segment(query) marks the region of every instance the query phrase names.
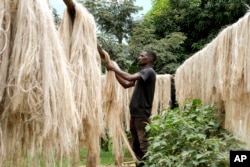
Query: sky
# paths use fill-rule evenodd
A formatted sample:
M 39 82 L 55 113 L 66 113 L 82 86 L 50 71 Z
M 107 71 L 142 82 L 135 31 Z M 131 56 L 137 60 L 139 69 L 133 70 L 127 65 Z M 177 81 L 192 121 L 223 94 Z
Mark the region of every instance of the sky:
M 135 4 L 136 6 L 140 6 L 143 7 L 143 10 L 138 14 L 139 16 L 146 13 L 146 12 L 150 10 L 151 6 L 151 0 L 136 0 Z M 59 14 L 61 17 L 64 10 L 66 7 L 63 1 L 64 0 L 49 0 L 51 5 L 56 9 L 58 14 Z

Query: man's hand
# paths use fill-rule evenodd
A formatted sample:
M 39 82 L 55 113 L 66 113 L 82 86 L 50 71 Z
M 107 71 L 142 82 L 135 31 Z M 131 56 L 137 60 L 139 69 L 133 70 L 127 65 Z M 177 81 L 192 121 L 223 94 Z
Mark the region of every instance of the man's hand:
M 111 70 L 112 72 L 115 68 L 113 61 L 108 61 L 110 62 L 106 63 L 106 67 L 108 71 Z

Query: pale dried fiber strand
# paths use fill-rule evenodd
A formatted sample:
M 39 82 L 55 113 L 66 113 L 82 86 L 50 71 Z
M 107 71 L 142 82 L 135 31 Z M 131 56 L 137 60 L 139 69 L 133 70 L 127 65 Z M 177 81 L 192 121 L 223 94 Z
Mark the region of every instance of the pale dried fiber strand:
M 9 37 L 10 33 L 9 32 L 10 22 L 9 7 L 5 1 L 0 1 L 0 117 L 2 114 L 3 109 L 2 102 L 3 104 L 2 99 L 4 95 L 4 92 L 6 85 L 7 71 L 9 58 L 8 54 L 9 56 Z M 5 146 L 3 140 L 3 135 L 2 128 L 0 125 L 0 164 L 2 164 L 2 163 L 5 158 Z M 1 126 L 1 121 L 0 124 Z
M 169 74 L 158 74 L 156 77 L 155 92 L 153 101 L 152 112 L 152 116 L 156 115 L 169 108 L 171 99 L 170 100 L 171 94 L 171 75 Z
M 115 73 L 111 71 L 106 71 L 106 74 L 104 90 L 104 94 L 105 100 L 104 98 L 106 128 L 108 129 L 109 135 L 112 139 L 113 147 L 113 151 L 115 158 L 115 163 L 117 166 L 121 166 L 123 162 L 123 145 L 125 144 L 131 155 L 134 160 L 137 161 L 136 157 L 130 146 L 129 142 L 125 134 L 124 127 L 124 118 L 125 120 L 127 114 L 123 114 L 125 113 L 123 112 L 128 110 L 124 110 L 124 105 L 122 105 L 124 101 L 125 99 L 126 101 L 126 96 L 124 96 L 124 88 L 117 82 L 115 77 Z M 103 58 L 105 62 L 109 62 L 110 60 L 109 56 L 107 52 L 102 52 L 104 53 L 102 57 Z M 119 69 L 119 67 L 115 62 L 111 62 L 114 63 Z
M 6 85 L 6 81 L 8 65 L 9 57 L 9 43 L 10 41 L 8 40 L 10 35 L 10 30 L 9 32 L 10 24 L 10 10 L 8 5 L 9 4 L 4 1 L 1 1 L 0 4 L 0 26 L 1 24 L 0 31 L 0 103 L 2 100 L 3 96 Z
M 248 95 L 238 100 L 232 100 L 227 102 L 225 106 L 226 106 L 226 116 L 225 125 L 226 129 L 228 129 L 233 132 L 236 136 L 247 144 L 247 149 L 249 149 L 250 147 L 249 138 L 250 140 L 249 134 L 250 116 L 249 107 L 250 109 L 249 100 L 250 96 Z
M 88 150 L 87 157 L 87 166 L 94 166 L 98 163 L 100 148 L 99 143 L 99 139 L 104 130 L 103 120 L 101 90 L 101 60 L 97 50 L 97 46 L 96 27 L 93 16 L 88 12 L 86 8 L 79 4 L 74 1 L 75 13 L 74 20 L 72 20 L 67 10 L 65 10 L 59 30 L 61 37 L 63 41 L 68 60 L 73 71 L 72 79 L 75 95 L 75 99 L 78 111 L 81 116 L 82 122 L 83 124 L 82 129 L 80 132 L 81 135 L 80 142 L 86 146 Z
M 244 68 L 244 84 L 246 85 L 247 91 L 248 92 L 250 92 L 250 69 L 249 62 L 250 64 L 249 48 L 245 47 L 244 50 L 245 57 Z M 249 32 L 250 26 L 250 17 L 245 17 L 245 19 L 243 21 L 244 32 L 245 35 L 242 36 L 244 36 L 244 40 L 245 42 L 244 41 L 245 46 L 250 46 L 250 36 Z
M 225 127 L 229 129 L 235 133 L 239 138 L 246 142 L 250 149 L 249 134 L 249 126 L 250 122 L 249 109 L 250 108 L 249 101 L 250 97 L 249 88 L 249 65 L 250 61 L 249 56 L 249 49 L 248 47 L 250 42 L 249 27 L 250 15 L 248 13 L 232 26 L 233 49 L 234 51 L 232 54 L 232 62 L 231 71 L 232 75 L 230 77 L 230 97 L 232 100 L 227 102 L 225 105 L 227 109 L 226 114 Z M 238 64 L 240 69 L 236 69 Z M 238 60 L 239 62 L 233 62 Z M 239 64 L 241 62 L 243 64 Z
M 200 98 L 202 95 L 202 91 L 195 91 L 201 89 L 199 88 L 203 86 L 203 83 L 198 81 L 202 81 L 202 71 L 203 73 L 202 69 L 198 70 L 196 70 L 197 66 L 196 66 L 195 62 L 200 61 L 198 62 L 202 64 L 200 65 L 203 65 L 200 59 L 201 54 L 199 53 L 198 53 L 191 57 L 190 61 L 189 59 L 189 64 L 187 64 L 191 67 L 188 69 L 182 69 L 185 70 L 185 75 L 189 74 L 191 75 L 187 76 L 189 81 L 187 83 L 185 80 L 185 85 L 187 84 L 191 84 L 196 85 L 190 89 L 187 89 L 187 87 L 183 87 L 181 88 L 188 92 L 188 94 L 190 97 L 194 96 L 196 98 Z M 201 76 L 200 78 L 201 80 L 198 80 L 199 76 L 198 78 L 199 74 Z M 197 80 L 192 77 L 198 77 Z M 206 89 L 202 90 L 205 91 L 205 90 Z
M 166 109 L 169 108 L 171 93 L 171 75 L 169 74 L 163 74 L 161 75 L 157 75 L 157 76 L 161 81 L 160 90 L 159 88 L 158 92 L 160 95 L 159 110 L 161 111 Z
M 131 115 L 130 114 L 129 107 L 128 107 L 129 105 L 133 90 L 133 87 L 126 89 L 124 91 L 125 98 L 124 96 L 123 103 L 123 108 L 125 119 L 126 127 L 126 131 L 129 131 L 130 129 L 130 119 Z
M 7 39 L 8 31 L 4 30 L 7 28 L 5 27 L 9 27 L 9 22 L 7 23 L 6 24 L 6 20 L 10 21 L 10 18 L 6 18 L 7 14 L 6 10 L 7 8 L 6 6 L 5 8 L 5 3 L 4 1 L 0 1 L 0 102 L 1 104 L 3 95 L 4 87 L 4 86 L 6 82 L 6 78 L 7 72 L 4 72 L 5 69 L 6 71 L 6 64 L 7 66 L 6 59 L 7 61 L 5 54 L 6 54 L 8 50 L 7 45 Z M 2 137 L 2 128 L 0 128 L 0 162 L 2 162 L 4 158 L 4 147 Z M 0 107 L 0 111 L 2 111 L 2 107 Z
M 159 110 L 160 102 L 160 96 L 159 89 L 161 88 L 159 88 L 161 85 L 161 81 L 157 75 L 156 80 L 155 86 L 155 90 L 152 106 L 152 115 L 157 115 Z
M 74 153 L 78 145 L 78 135 L 80 120 L 78 113 L 76 111 L 75 104 L 72 92 L 72 87 L 69 76 L 69 71 L 67 63 L 53 20 L 52 12 L 49 9 L 47 1 L 34 0 L 20 1 L 5 1 L 11 8 L 11 25 L 9 39 L 10 43 L 9 48 L 9 63 L 6 85 L 6 93 L 3 103 L 3 110 L 1 116 L 1 126 L 3 133 L 3 138 L 5 159 L 14 163 L 20 163 L 16 160 L 23 158 L 28 154 L 32 157 L 29 165 L 38 165 L 38 155 L 42 153 L 42 157 L 45 166 L 52 166 L 56 159 L 62 160 L 63 157 L 70 158 L 70 154 Z
M 106 74 L 104 80 L 103 92 L 104 100 L 103 102 L 105 110 L 105 114 L 106 128 L 108 129 L 109 135 L 112 139 L 113 147 L 113 152 L 115 156 L 115 162 L 116 166 L 121 166 L 123 163 L 123 144 L 126 144 L 125 145 L 129 151 L 134 161 L 138 161 L 133 151 L 125 134 L 124 126 L 126 126 L 127 132 L 129 128 L 130 113 L 128 109 L 129 102 L 128 98 L 130 98 L 127 91 L 131 89 L 125 89 L 117 82 L 115 77 L 115 73 L 111 71 L 106 71 Z M 105 63 L 109 63 L 111 61 L 110 58 L 109 54 L 104 50 L 99 47 L 98 46 L 99 52 L 101 57 Z M 118 69 L 119 67 L 115 62 L 112 62 Z
M 201 68 L 202 71 L 201 76 L 202 76 L 201 80 L 203 87 L 200 89 L 202 90 L 206 90 L 204 92 L 202 91 L 202 95 L 201 98 L 204 99 L 204 103 L 206 104 L 211 101 L 213 101 L 213 98 L 214 94 L 213 89 L 217 87 L 218 86 L 214 84 L 218 83 L 216 81 L 218 77 L 216 77 L 217 72 L 216 69 L 216 64 L 218 61 L 218 57 L 222 55 L 219 55 L 216 49 L 218 40 L 214 40 L 213 42 L 212 40 L 212 46 L 211 43 L 202 51 L 200 52 L 202 57 L 201 60 L 203 60 L 203 64 L 200 65 L 204 67 Z M 195 62 L 195 64 L 199 64 L 199 62 Z M 210 52 L 210 54 L 206 54 L 209 52 Z
M 235 23 L 227 27 L 220 32 L 216 38 L 211 41 L 208 45 L 188 59 L 177 69 L 175 77 L 176 85 L 176 97 L 179 104 L 184 104 L 187 98 L 201 98 L 202 101 L 207 104 L 213 104 L 223 112 L 225 112 L 224 119 L 224 126 L 235 134 L 244 141 L 247 142 L 248 148 L 250 147 L 249 136 L 245 135 L 249 132 L 250 117 L 249 110 L 250 106 L 249 101 L 250 96 L 249 87 L 249 77 L 250 51 L 249 53 L 250 35 L 249 31 L 250 23 L 250 14 L 249 12 Z
M 230 90 L 230 97 L 233 98 L 237 98 L 241 96 L 243 90 L 241 89 L 239 89 L 238 85 L 242 83 L 239 82 L 243 82 L 243 78 L 244 64 L 245 58 L 244 49 L 245 45 L 243 41 L 244 37 L 246 34 L 244 34 L 243 28 L 241 24 L 243 22 L 238 22 L 236 25 L 236 23 L 232 25 L 233 43 L 232 57 L 232 61 L 231 70 L 232 70 L 231 77 Z M 233 91 L 236 90 L 237 88 L 237 91 Z
M 250 42 L 249 43 L 250 38 L 249 31 L 250 24 L 249 13 L 244 17 L 240 18 L 238 22 L 233 25 L 232 26 L 233 40 L 233 45 L 235 46 L 233 50 L 232 65 L 232 72 L 231 85 L 233 90 L 238 90 L 236 91 L 231 91 L 231 97 L 232 97 L 236 98 L 241 97 L 242 93 L 248 92 L 249 93 L 250 84 L 249 83 L 250 77 L 248 69 L 249 69 L 249 48 L 245 46 L 248 46 Z M 239 82 L 243 82 L 243 86 L 242 89 L 237 89 L 237 84 L 242 84 Z
M 121 106 L 122 104 L 122 109 L 124 117 L 124 121 L 125 131 L 129 132 L 130 128 L 130 111 L 128 106 L 129 106 L 130 101 L 134 87 L 129 87 L 131 88 L 123 89 L 122 90 L 122 99 L 123 97 L 122 101 Z
M 209 87 L 211 86 L 205 82 L 209 81 L 208 80 L 208 75 L 206 74 L 210 69 L 210 66 L 209 67 L 210 62 L 208 61 L 212 61 L 212 62 L 214 61 L 209 58 L 212 58 L 208 55 L 204 55 L 204 52 L 200 51 L 197 55 L 193 57 L 193 64 L 191 68 L 193 69 L 192 73 L 196 73 L 197 74 L 195 77 L 199 75 L 200 75 L 200 82 L 193 77 L 195 76 L 191 76 L 192 80 L 191 84 L 196 85 L 192 87 L 192 95 L 193 97 L 203 99 L 204 103 L 206 101 L 208 88 Z M 200 67 L 203 66 L 198 71 L 197 64 L 200 64 L 199 68 Z M 206 59 L 202 58 L 205 56 L 206 56 Z M 201 91 L 195 91 L 197 89 Z M 207 47 L 210 47 L 208 44 Z M 209 69 L 205 69 L 208 68 L 209 68 Z M 208 95 L 210 95 L 209 93 Z M 213 71 L 212 72 L 213 74 Z
M 105 90 L 105 95 L 104 93 L 105 101 L 104 99 L 105 107 L 105 117 L 106 127 L 112 140 L 112 145 L 113 151 L 115 158 L 115 163 L 118 167 L 122 164 L 123 160 L 123 153 L 122 148 L 123 146 L 121 133 L 123 130 L 123 122 L 122 107 L 121 102 L 122 104 L 121 97 L 122 97 L 121 90 L 122 88 L 116 80 L 115 75 L 112 71 L 107 71 L 106 75 Z
M 232 40 L 232 27 L 228 27 L 227 29 L 223 29 L 220 34 L 221 38 L 216 38 L 218 39 L 217 46 L 218 60 L 216 64 L 217 78 L 217 91 L 220 92 L 221 92 L 221 96 L 222 100 L 224 100 L 228 98 L 230 94 L 229 93 L 229 88 L 231 78 L 229 77 L 231 74 L 230 75 L 232 60 L 232 47 L 233 49 Z M 224 49 L 225 46 L 228 49 Z
M 204 49 L 196 53 L 182 64 L 177 70 L 176 75 L 177 73 L 177 77 L 175 77 L 176 90 L 178 90 L 178 93 L 176 94 L 177 102 L 178 100 L 181 104 L 186 102 L 187 99 L 192 98 L 198 98 L 202 99 L 205 103 L 209 101 L 213 98 L 211 95 L 211 93 L 215 87 L 215 82 L 214 78 L 216 74 L 216 69 L 215 71 L 214 65 L 217 61 L 217 56 L 215 48 L 216 45 L 208 44 Z M 205 54 L 209 51 L 210 54 Z M 185 93 L 185 96 L 181 95 Z
M 188 68 L 186 67 L 191 67 L 193 66 L 192 62 L 193 56 L 192 56 L 183 63 L 176 71 L 175 79 L 176 93 L 176 98 L 179 103 L 180 101 L 180 105 L 184 103 L 185 103 L 186 99 L 192 97 L 191 90 L 192 92 L 192 89 L 190 85 L 192 84 L 191 79 L 191 75 L 190 75 L 193 71 L 192 72 L 192 68 Z
M 100 45 L 97 46 L 98 52 L 101 58 L 105 63 L 109 63 L 111 61 L 110 58 L 109 54 L 104 50 L 102 49 Z
M 0 28 L 0 41 L 1 39 L 0 44 L 1 48 L 0 49 L 0 54 L 2 54 L 5 50 L 7 46 L 7 35 L 6 31 L 2 28 Z M 2 20 L 0 17 L 1 21 L 0 24 L 2 24 Z M 3 15 L 2 13 L 1 15 Z

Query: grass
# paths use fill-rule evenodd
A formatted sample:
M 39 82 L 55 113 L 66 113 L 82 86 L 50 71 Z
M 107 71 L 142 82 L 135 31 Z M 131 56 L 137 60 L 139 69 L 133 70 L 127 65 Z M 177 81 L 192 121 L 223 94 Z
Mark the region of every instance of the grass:
M 101 150 L 100 155 L 100 164 L 103 165 L 114 165 L 115 163 L 115 158 L 112 152 L 112 146 L 109 146 L 109 147 L 108 151 Z M 82 148 L 80 151 L 80 157 L 81 163 L 82 165 L 86 165 L 87 150 L 86 148 Z M 132 161 L 132 158 L 128 150 L 126 149 L 124 149 L 124 162 L 131 161 Z
M 110 143 L 107 151 L 103 150 L 101 150 L 100 155 L 100 160 L 99 164 L 102 165 L 107 165 L 107 166 L 116 164 L 115 163 L 115 157 L 112 152 L 112 146 Z M 21 159 L 16 159 L 16 161 L 14 162 L 5 161 L 2 166 L 5 167 L 16 167 L 16 166 L 20 167 L 33 166 L 32 163 L 32 162 L 29 156 L 25 157 L 27 158 Z M 86 165 L 87 151 L 87 149 L 85 148 L 81 148 L 80 151 L 80 162 L 76 162 L 77 165 Z M 132 160 L 132 158 L 128 150 L 126 149 L 124 149 L 123 154 L 124 154 L 123 159 L 124 162 L 131 162 Z M 69 164 L 72 162 L 65 160 L 62 163 L 62 167 L 70 166 L 67 164 Z M 42 158 L 42 156 L 40 160 L 39 158 L 39 164 L 42 166 L 44 166 Z M 56 162 L 55 166 L 59 166 L 58 167 L 61 165 L 60 162 Z M 1 167 L 1 162 L 0 165 Z M 35 161 L 34 163 L 36 163 Z

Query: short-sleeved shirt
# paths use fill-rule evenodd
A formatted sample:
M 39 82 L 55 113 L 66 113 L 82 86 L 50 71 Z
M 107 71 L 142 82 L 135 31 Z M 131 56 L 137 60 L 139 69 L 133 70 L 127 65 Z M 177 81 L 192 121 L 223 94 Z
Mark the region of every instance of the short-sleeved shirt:
M 142 77 L 138 80 L 136 82 L 130 103 L 129 107 L 130 109 L 130 113 L 132 117 L 140 117 L 149 118 L 151 115 L 152 106 L 154 95 L 155 90 L 156 74 L 153 68 L 149 67 L 151 68 L 147 68 L 143 69 L 139 72 L 141 76 Z

